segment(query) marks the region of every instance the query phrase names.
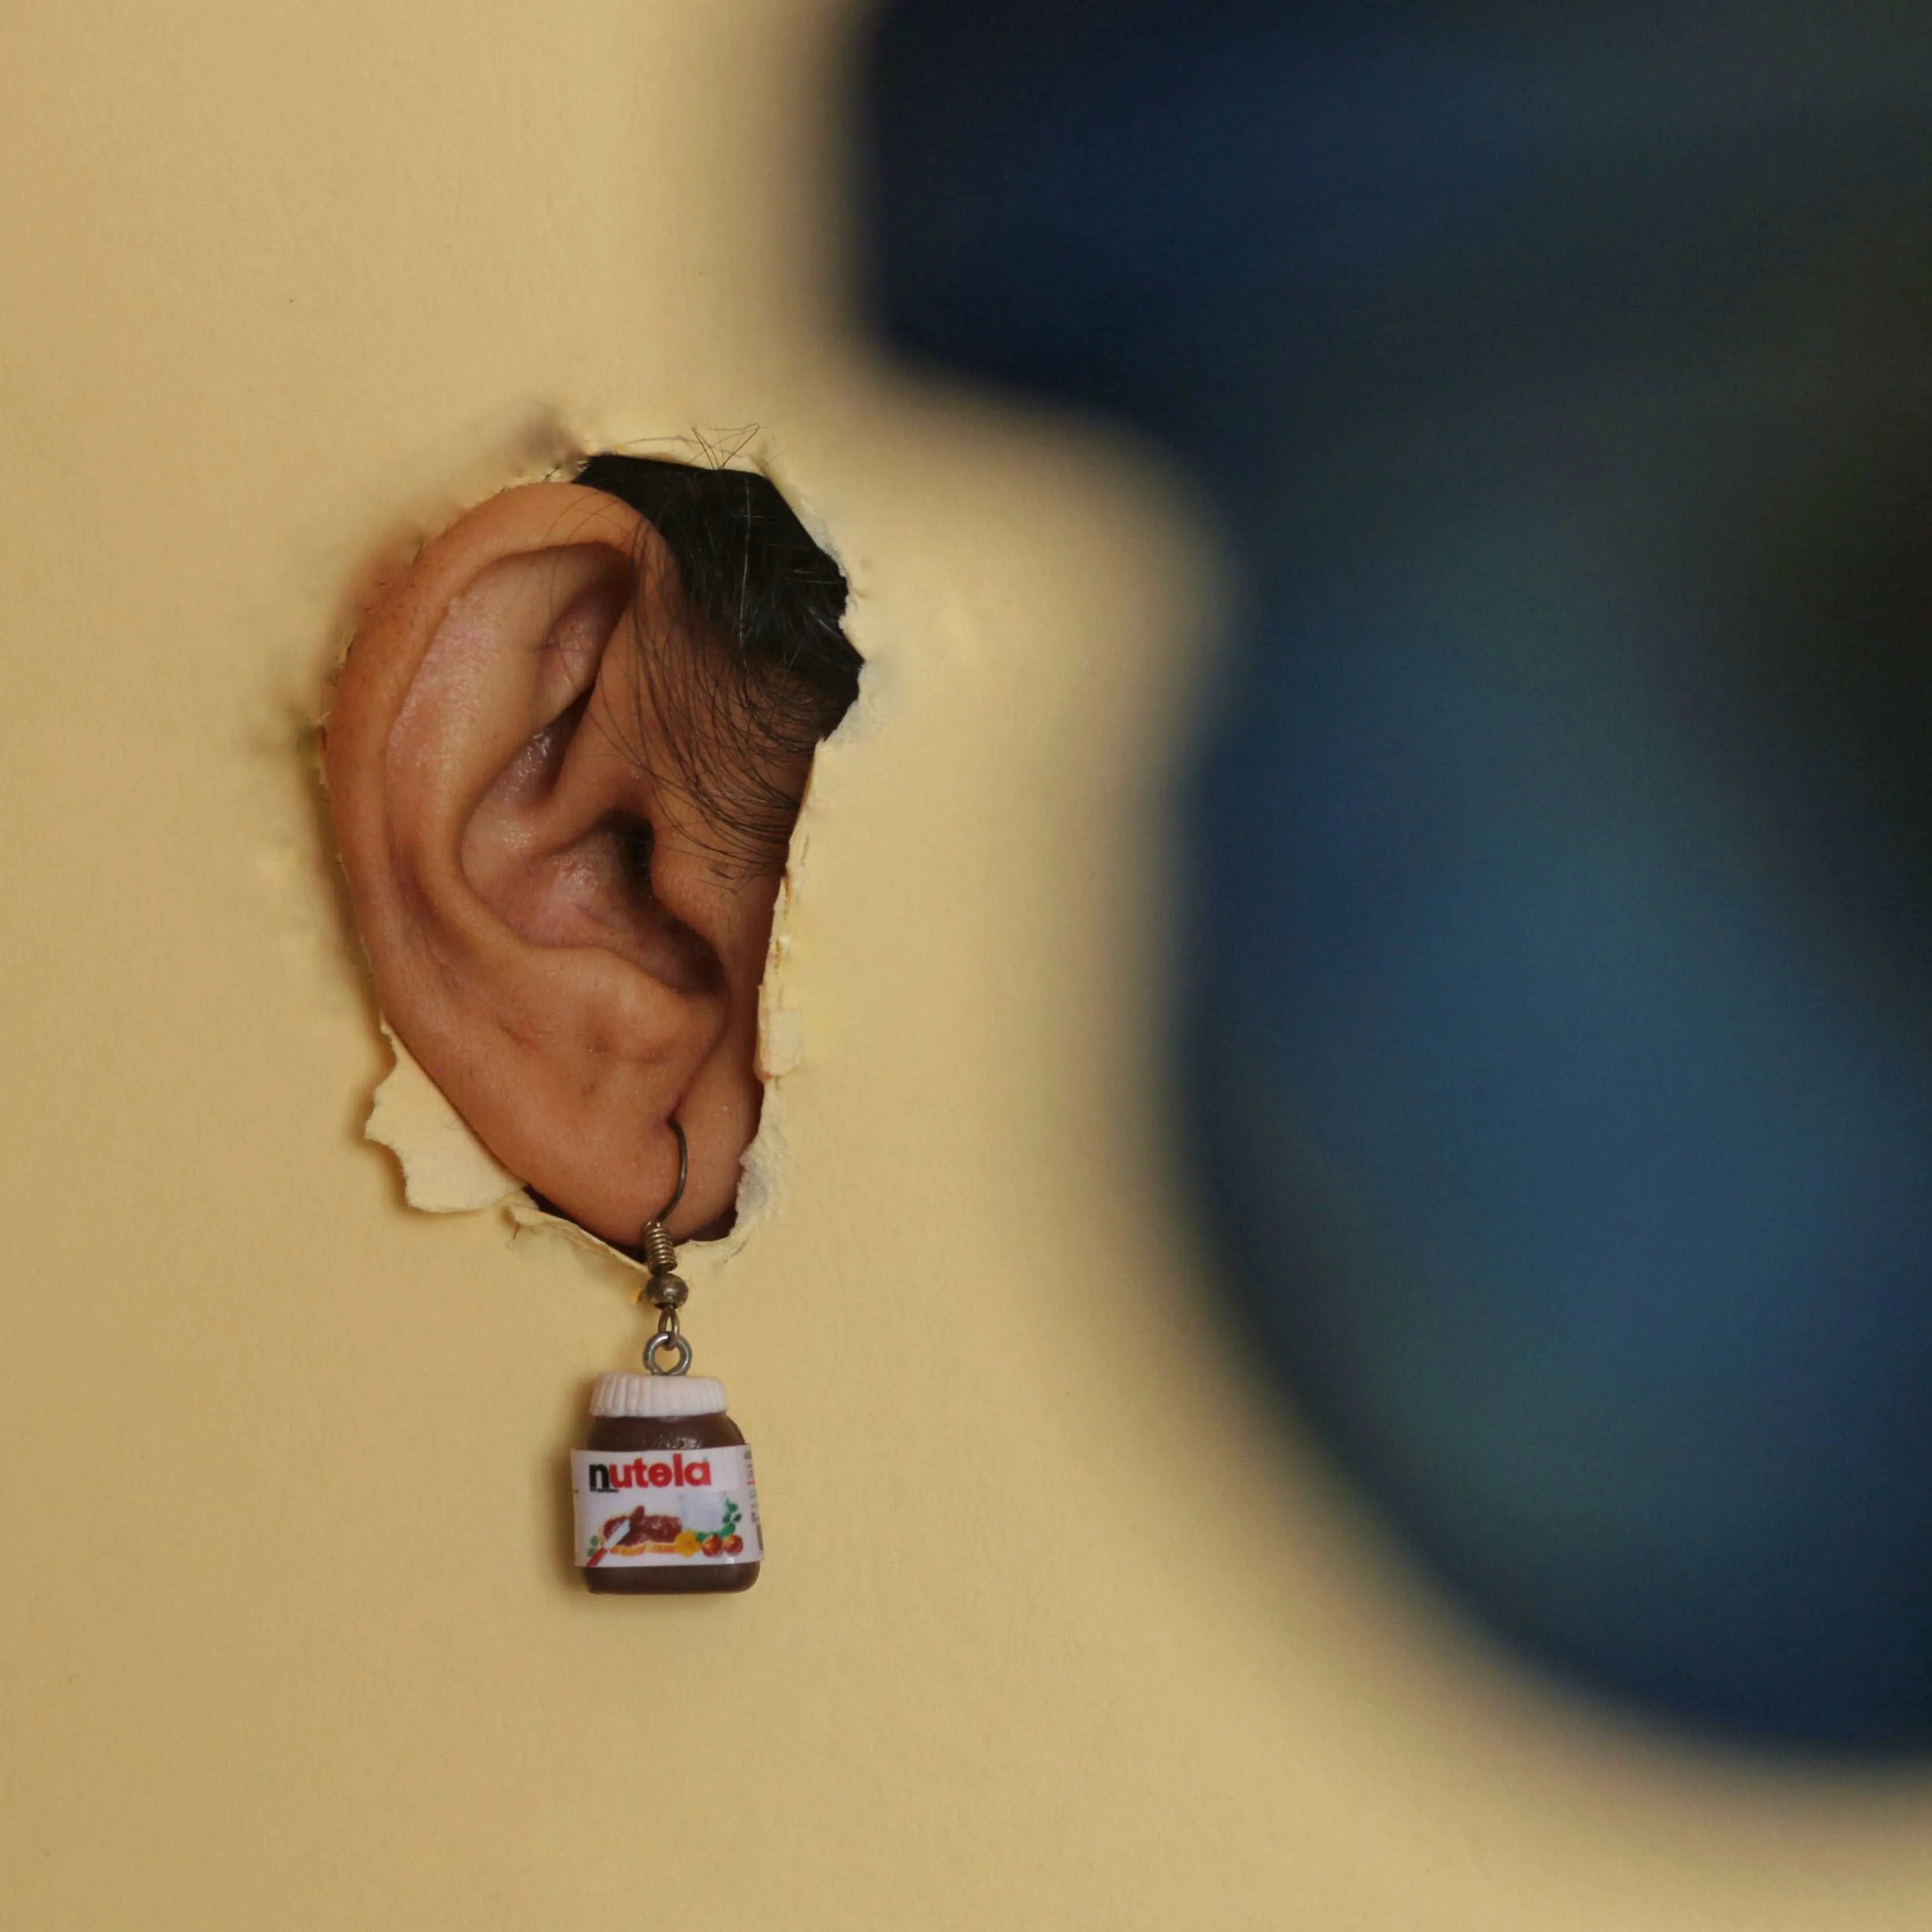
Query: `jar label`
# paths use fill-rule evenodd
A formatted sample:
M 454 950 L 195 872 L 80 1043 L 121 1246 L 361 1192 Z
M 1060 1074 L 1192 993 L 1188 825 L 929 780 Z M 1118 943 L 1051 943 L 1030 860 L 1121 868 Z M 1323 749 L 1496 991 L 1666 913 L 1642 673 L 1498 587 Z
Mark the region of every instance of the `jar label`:
M 707 1562 L 748 1562 L 761 1561 L 762 1547 L 750 1449 L 742 1445 L 676 1451 L 576 1450 L 571 1458 L 578 1567 L 634 1567 Z

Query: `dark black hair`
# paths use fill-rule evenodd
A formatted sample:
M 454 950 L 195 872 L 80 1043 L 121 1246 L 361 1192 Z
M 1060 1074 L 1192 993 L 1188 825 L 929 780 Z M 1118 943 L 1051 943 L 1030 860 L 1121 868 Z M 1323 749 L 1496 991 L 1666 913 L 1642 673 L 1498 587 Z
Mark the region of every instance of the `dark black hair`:
M 676 568 L 676 583 L 658 583 L 656 601 L 694 640 L 687 648 L 643 632 L 653 598 L 638 598 L 642 704 L 649 706 L 670 770 L 652 773 L 694 806 L 703 824 L 692 830 L 726 868 L 751 876 L 782 866 L 799 799 L 773 772 L 796 769 L 842 718 L 856 697 L 862 661 L 841 627 L 849 591 L 843 572 L 812 536 L 770 479 L 755 472 L 604 453 L 584 462 L 574 480 L 627 503 L 653 526 Z M 640 728 L 636 751 L 647 762 L 646 736 Z

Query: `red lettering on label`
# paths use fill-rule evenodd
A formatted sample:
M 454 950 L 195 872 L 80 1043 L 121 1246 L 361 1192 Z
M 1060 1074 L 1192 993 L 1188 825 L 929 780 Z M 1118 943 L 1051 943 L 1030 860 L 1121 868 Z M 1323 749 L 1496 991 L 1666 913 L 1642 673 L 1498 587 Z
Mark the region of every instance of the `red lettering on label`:
M 710 1487 L 714 1482 L 708 1457 L 686 1462 L 681 1454 L 674 1454 L 669 1461 L 647 1461 L 640 1456 L 626 1465 L 605 1464 L 590 1466 L 590 1485 L 595 1490 L 648 1487 L 686 1486 Z

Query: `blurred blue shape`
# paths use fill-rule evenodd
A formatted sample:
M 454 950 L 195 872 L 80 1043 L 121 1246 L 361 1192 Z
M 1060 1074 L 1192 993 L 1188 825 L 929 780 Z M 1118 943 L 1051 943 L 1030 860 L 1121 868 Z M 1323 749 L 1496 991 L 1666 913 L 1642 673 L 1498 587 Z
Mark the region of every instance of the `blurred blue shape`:
M 1899 1750 L 1932 1744 L 1932 15 L 1907 6 L 1282 6 L 898 0 L 875 29 L 864 92 L 873 301 L 898 344 L 956 368 L 1123 413 L 1168 441 L 1210 489 L 1249 578 L 1248 614 L 1189 798 L 1181 1082 L 1198 1185 L 1244 1318 L 1349 1466 L 1472 1605 L 1547 1660 L 1685 1718 L 1816 1744 Z

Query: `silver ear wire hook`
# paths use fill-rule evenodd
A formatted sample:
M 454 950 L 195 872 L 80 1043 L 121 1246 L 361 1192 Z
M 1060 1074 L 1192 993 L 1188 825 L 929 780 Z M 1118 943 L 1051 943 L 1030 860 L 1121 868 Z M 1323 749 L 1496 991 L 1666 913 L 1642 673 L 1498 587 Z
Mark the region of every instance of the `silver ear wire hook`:
M 645 1296 L 660 1312 L 656 1330 L 642 1353 L 646 1371 L 655 1376 L 682 1376 L 688 1371 L 692 1360 L 692 1348 L 680 1332 L 679 1311 L 688 1298 L 688 1286 L 675 1272 L 676 1250 L 664 1224 L 681 1202 L 688 1178 L 688 1143 L 681 1124 L 674 1118 L 669 1123 L 678 1146 L 678 1173 L 673 1193 L 658 1214 L 644 1226 L 640 1243 L 650 1276 Z M 667 1365 L 660 1359 L 668 1351 L 672 1359 Z

